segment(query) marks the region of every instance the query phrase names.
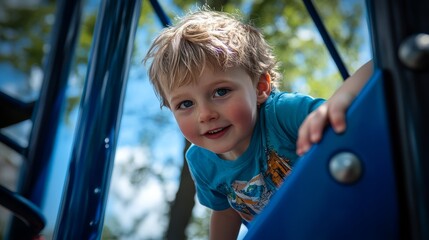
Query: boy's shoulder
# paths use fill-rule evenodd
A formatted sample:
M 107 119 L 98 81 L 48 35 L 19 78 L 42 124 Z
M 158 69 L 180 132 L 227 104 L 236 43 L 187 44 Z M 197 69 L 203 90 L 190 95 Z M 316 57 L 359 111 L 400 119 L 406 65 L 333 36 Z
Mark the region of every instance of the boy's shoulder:
M 267 100 L 266 104 L 268 109 L 272 108 L 276 109 L 280 108 L 281 109 L 294 109 L 298 110 L 302 109 L 303 105 L 314 105 L 312 104 L 319 105 L 322 101 L 323 103 L 324 99 L 311 97 L 312 96 L 297 92 L 285 92 L 277 90 L 274 90 L 270 95 L 270 96 Z
M 308 95 L 296 92 L 285 92 L 275 91 L 270 96 L 261 112 L 261 115 L 264 120 L 265 126 L 269 126 L 272 130 L 280 135 L 289 134 L 294 144 L 297 133 L 299 127 L 308 114 L 322 104 L 324 100 L 320 98 L 314 98 Z
M 270 93 L 270 97 L 274 100 L 292 101 L 296 101 L 296 100 L 309 98 L 312 99 L 316 99 L 310 95 L 298 92 L 281 91 L 277 89 L 275 89 Z

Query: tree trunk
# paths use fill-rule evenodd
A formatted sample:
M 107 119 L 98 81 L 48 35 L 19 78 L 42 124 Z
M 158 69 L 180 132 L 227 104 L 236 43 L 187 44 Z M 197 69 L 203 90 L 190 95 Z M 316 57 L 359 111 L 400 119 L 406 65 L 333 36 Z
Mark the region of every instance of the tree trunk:
M 170 208 L 170 212 L 169 223 L 166 235 L 166 239 L 171 240 L 182 240 L 187 239 L 185 231 L 189 223 L 192 216 L 192 211 L 195 204 L 194 197 L 195 199 L 195 187 L 193 181 L 191 177 L 187 163 L 185 159 L 185 151 L 189 148 L 190 144 L 186 139 L 186 144 L 184 149 L 183 160 L 184 158 L 179 187 L 175 199 Z

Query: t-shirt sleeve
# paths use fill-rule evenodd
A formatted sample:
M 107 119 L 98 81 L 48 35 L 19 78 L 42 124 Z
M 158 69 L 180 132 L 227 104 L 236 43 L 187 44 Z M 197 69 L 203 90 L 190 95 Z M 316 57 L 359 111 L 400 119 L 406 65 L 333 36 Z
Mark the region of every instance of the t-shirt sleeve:
M 209 173 L 208 174 L 207 170 L 212 169 L 207 165 L 207 161 L 204 161 L 205 156 L 199 152 L 196 146 L 192 145 L 188 150 L 186 154 L 186 158 L 191 175 L 195 185 L 198 199 L 201 204 L 213 210 L 219 211 L 224 210 L 230 207 L 229 203 L 226 196 L 215 189 L 210 183 L 214 181 L 208 181 L 206 177 Z
M 310 96 L 298 93 L 282 93 L 277 96 L 275 103 L 275 112 L 276 118 L 281 128 L 288 136 L 293 142 L 296 142 L 298 134 L 298 130 L 300 126 L 304 120 L 308 115 L 310 113 L 322 104 L 326 100 L 319 98 L 314 98 Z

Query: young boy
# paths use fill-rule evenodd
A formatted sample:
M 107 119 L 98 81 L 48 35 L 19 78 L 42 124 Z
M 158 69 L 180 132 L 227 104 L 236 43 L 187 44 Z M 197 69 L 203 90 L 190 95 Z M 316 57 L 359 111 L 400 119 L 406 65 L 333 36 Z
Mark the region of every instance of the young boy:
M 371 63 L 367 64 L 341 86 L 327 102 L 297 93 L 283 93 L 275 89 L 275 84 L 281 75 L 276 71 L 277 63 L 271 49 L 259 31 L 252 26 L 241 22 L 231 15 L 204 9 L 186 16 L 174 26 L 164 29 L 154 41 L 143 62 L 151 61 L 149 72 L 150 79 L 163 105 L 171 110 L 183 134 L 192 144 L 185 155 L 197 190 L 197 195 L 201 204 L 213 210 L 211 218 L 210 231 L 210 239 L 236 239 L 242 220 L 249 221 L 264 208 L 290 172 L 298 157 L 307 151 L 312 144 L 320 140 L 323 129 L 329 121 L 338 133 L 345 129 L 345 111 L 371 74 Z

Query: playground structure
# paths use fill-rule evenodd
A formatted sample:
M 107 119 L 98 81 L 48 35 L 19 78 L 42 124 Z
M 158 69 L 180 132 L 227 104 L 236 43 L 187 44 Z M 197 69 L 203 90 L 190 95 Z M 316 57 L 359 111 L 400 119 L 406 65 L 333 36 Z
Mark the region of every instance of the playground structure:
M 246 239 L 275 238 L 308 239 L 312 236 L 331 239 L 353 238 L 358 239 L 429 239 L 429 192 L 429 153 L 427 148 L 429 95 L 424 91 L 428 89 L 429 53 L 429 21 L 425 21 L 429 7 L 429 3 L 415 0 L 399 0 L 392 3 L 386 0 L 368 0 L 367 5 L 375 68 L 374 75 L 348 112 L 349 126 L 346 134 L 339 136 L 328 129 L 322 142 L 308 153 L 295 168 L 294 172 L 264 212 L 250 226 Z M 141 0 L 119 1 L 103 0 L 99 12 L 81 106 L 81 113 L 68 174 L 54 239 L 99 239 L 101 234 L 119 126 L 132 46 L 140 12 Z M 0 140 L 11 148 L 24 154 L 26 162 L 21 172 L 19 189 L 17 193 L 0 186 L 0 204 L 17 215 L 12 221 L 7 235 L 8 239 L 29 239 L 40 232 L 45 224 L 44 216 L 38 211 L 44 191 L 48 163 L 58 123 L 58 116 L 50 113 L 58 111 L 59 103 L 64 102 L 65 90 L 82 15 L 82 0 L 70 1 L 59 1 L 50 52 L 40 97 L 35 104 L 23 104 L 1 92 L 1 105 L 21 110 L 21 118 L 32 118 L 33 124 L 28 146 L 24 147 L 0 133 Z M 328 35 L 319 21 L 310 1 L 304 1 L 344 78 L 347 74 L 333 48 Z M 164 26 L 170 21 L 156 1 L 150 1 Z

